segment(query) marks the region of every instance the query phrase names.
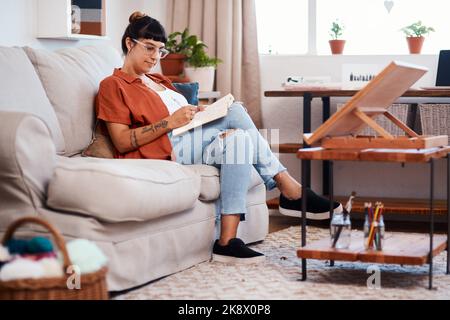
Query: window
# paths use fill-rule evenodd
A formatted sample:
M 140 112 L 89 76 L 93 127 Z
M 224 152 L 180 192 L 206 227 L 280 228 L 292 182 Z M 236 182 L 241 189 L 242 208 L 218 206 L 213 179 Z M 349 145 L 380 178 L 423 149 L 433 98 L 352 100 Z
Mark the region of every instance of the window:
M 328 42 L 330 38 L 329 31 L 332 21 L 339 19 L 345 26 L 343 38 L 347 41 L 345 49 L 345 54 L 408 54 L 408 49 L 404 33 L 399 29 L 420 20 L 427 26 L 432 26 L 436 31 L 429 34 L 424 44 L 422 53 L 428 53 L 435 54 L 446 47 L 450 48 L 450 23 L 448 17 L 448 4 L 441 0 L 392 0 L 393 5 L 389 13 L 383 0 L 348 0 L 344 1 L 326 0 L 317 0 L 317 45 L 319 54 L 326 54 L 330 52 Z
M 305 54 L 309 52 L 321 54 L 330 54 L 328 40 L 330 40 L 329 30 L 332 22 L 338 19 L 345 27 L 343 38 L 347 41 L 345 48 L 345 54 L 408 54 L 408 48 L 404 34 L 400 29 L 419 20 L 427 26 L 433 27 L 436 31 L 428 34 L 421 53 L 436 54 L 442 49 L 450 49 L 450 19 L 448 19 L 447 1 L 441 0 L 391 0 L 393 5 L 389 13 L 385 5 L 385 0 L 347 0 L 343 1 L 329 0 L 256 0 L 259 49 L 260 53 L 285 54 Z M 308 23 L 316 22 L 316 32 L 308 32 Z M 308 13 L 308 2 L 311 6 Z M 308 22 L 308 14 L 312 16 Z
M 259 52 L 267 54 L 306 54 L 308 47 L 308 0 L 256 0 L 256 8 L 258 32 Z

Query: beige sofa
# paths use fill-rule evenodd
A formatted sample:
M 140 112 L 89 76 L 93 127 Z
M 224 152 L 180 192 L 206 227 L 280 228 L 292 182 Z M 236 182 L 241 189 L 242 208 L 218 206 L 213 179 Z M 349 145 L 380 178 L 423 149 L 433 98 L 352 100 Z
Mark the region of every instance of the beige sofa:
M 109 258 L 108 286 L 110 291 L 124 290 L 179 271 L 210 259 L 213 242 L 217 234 L 216 205 L 220 190 L 218 169 L 205 165 L 183 166 L 171 161 L 149 160 L 124 160 L 81 157 L 80 153 L 91 141 L 94 122 L 93 102 L 100 81 L 112 73 L 113 68 L 121 65 L 121 55 L 111 47 L 86 46 L 77 48 L 68 48 L 53 52 L 28 48 L 0 47 L 0 236 L 12 221 L 24 215 L 35 215 L 46 219 L 56 226 L 66 239 L 83 238 L 93 240 Z M 255 170 L 247 198 L 249 213 L 245 222 L 240 224 L 238 236 L 248 243 L 263 240 L 268 231 L 268 211 L 265 202 L 265 186 Z M 22 236 L 41 235 L 45 231 L 37 226 L 32 225 L 22 229 Z

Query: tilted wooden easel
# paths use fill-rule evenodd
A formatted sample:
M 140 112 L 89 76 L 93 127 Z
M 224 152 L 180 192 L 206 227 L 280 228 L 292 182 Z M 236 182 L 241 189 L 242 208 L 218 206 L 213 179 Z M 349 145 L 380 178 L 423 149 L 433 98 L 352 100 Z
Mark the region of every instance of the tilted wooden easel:
M 320 144 L 323 148 L 330 149 L 376 148 L 403 149 L 420 149 L 444 146 L 448 146 L 448 136 L 427 136 L 419 135 L 388 111 L 393 102 L 406 91 L 427 72 L 426 68 L 396 61 L 392 62 L 379 74 L 345 104 L 343 108 L 334 114 L 313 133 L 304 134 L 304 141 L 309 145 Z M 405 132 L 406 136 L 393 136 L 377 123 L 374 118 L 380 115 L 384 116 Z M 367 125 L 376 131 L 381 136 L 358 136 L 358 132 L 362 131 Z

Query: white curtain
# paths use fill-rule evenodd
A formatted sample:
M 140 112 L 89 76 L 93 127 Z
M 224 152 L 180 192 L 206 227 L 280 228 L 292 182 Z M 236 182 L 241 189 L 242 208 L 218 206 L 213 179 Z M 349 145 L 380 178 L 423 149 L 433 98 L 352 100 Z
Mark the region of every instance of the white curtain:
M 191 34 L 195 34 L 203 40 L 208 47 L 209 54 L 219 58 L 224 62 L 218 65 L 216 76 L 216 89 L 223 94 L 233 93 L 236 100 L 243 101 L 251 117 L 258 128 L 262 128 L 261 108 L 260 73 L 257 40 L 257 34 L 255 0 L 167 0 L 168 13 L 166 29 L 168 33 L 175 31 L 183 31 L 187 26 Z

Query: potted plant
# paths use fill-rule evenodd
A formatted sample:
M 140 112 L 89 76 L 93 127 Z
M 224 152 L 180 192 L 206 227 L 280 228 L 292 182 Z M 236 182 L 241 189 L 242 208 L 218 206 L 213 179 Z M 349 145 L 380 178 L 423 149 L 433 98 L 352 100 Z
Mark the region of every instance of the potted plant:
M 339 23 L 337 19 L 336 21 L 332 22 L 332 25 L 330 31 L 330 35 L 332 38 L 332 40 L 329 40 L 330 47 L 332 52 L 332 54 L 342 54 L 344 49 L 345 44 L 346 40 L 339 39 L 342 35 L 343 34 L 344 26 Z
M 205 44 L 194 35 L 195 42 L 189 50 L 187 50 L 187 54 L 185 70 L 185 75 L 193 82 L 199 82 L 199 91 L 204 92 L 208 92 L 213 90 L 215 71 L 218 64 L 221 63 L 221 60 L 215 57 L 210 57 L 205 50 L 207 48 L 206 44 Z
M 194 36 L 190 35 L 187 28 L 182 32 L 174 32 L 169 35 L 168 40 L 166 44 L 166 49 L 170 51 L 170 54 L 160 61 L 162 73 L 167 76 L 177 76 L 181 75 L 184 71 L 184 63 L 186 59 L 188 54 L 190 54 L 192 48 L 196 43 L 198 39 Z
M 414 23 L 401 29 L 405 33 L 408 44 L 410 54 L 420 54 L 425 39 L 424 35 L 436 31 L 431 27 L 427 27 L 423 25 L 421 21 L 418 21 Z

